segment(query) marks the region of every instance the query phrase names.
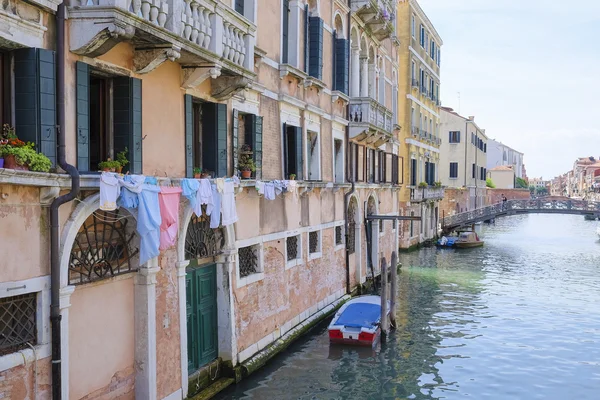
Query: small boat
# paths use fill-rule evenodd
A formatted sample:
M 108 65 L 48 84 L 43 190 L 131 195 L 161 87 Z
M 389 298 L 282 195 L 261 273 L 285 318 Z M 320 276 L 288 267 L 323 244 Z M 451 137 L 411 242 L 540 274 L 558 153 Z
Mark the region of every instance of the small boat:
M 455 247 L 456 240 L 459 238 L 455 237 L 448 237 L 444 236 L 438 240 L 436 244 L 437 247 L 444 248 L 451 248 Z
M 586 221 L 594 221 L 596 220 L 596 216 L 594 215 L 585 215 L 584 218 Z
M 458 238 L 455 243 L 456 248 L 469 248 L 480 247 L 484 245 L 484 242 L 480 240 L 476 232 L 472 231 L 466 231 L 460 233 Z
M 342 344 L 364 346 L 373 346 L 379 341 L 381 334 L 381 297 L 372 295 L 358 297 L 347 302 L 339 309 L 329 325 L 328 329 L 330 344 Z

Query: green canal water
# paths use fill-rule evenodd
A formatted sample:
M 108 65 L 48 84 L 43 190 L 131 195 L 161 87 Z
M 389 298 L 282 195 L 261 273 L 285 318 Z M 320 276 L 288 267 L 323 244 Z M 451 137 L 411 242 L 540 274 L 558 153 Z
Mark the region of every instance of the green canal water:
M 325 322 L 246 380 L 221 395 L 220 399 L 555 399 L 600 400 L 600 244 L 595 233 L 597 222 L 584 221 L 582 216 L 530 215 L 501 219 L 494 225 L 481 227 L 481 236 L 486 242 L 483 248 L 470 250 L 428 249 L 400 256 L 403 267 L 399 278 L 399 308 L 397 312 L 398 329 L 382 347 L 371 351 L 329 346 Z

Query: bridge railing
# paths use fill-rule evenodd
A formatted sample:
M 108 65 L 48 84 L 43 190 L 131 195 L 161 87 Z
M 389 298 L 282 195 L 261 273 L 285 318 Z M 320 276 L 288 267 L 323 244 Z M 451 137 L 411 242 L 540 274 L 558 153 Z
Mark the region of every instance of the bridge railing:
M 461 213 L 446 217 L 442 219 L 442 227 L 456 227 L 483 220 L 492 219 L 501 214 L 513 212 L 550 212 L 563 210 L 567 213 L 579 213 L 583 214 L 590 213 L 600 214 L 600 203 L 581 200 L 555 200 L 540 198 L 531 200 L 512 200 Z

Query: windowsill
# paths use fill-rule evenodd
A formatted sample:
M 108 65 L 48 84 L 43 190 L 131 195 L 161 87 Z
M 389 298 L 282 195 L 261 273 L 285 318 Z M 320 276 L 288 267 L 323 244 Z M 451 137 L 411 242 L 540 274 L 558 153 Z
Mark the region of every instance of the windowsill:
M 242 278 L 239 278 L 237 282 L 236 288 L 241 288 L 248 285 L 258 282 L 264 279 L 265 275 L 264 272 L 258 272 Z
M 322 257 L 322 252 L 315 252 L 317 253 L 313 253 L 309 254 L 309 259 L 312 260 L 318 259 Z
M 335 246 L 334 251 L 335 252 L 337 252 L 341 250 L 345 249 L 345 245 L 342 243 L 343 244 L 339 244 Z
M 0 356 L 0 372 L 25 364 L 28 365 L 35 361 L 50 357 L 51 353 L 51 347 L 50 343 L 43 344 L 34 346 L 36 353 L 29 347 L 11 354 Z
M 285 269 L 286 270 L 288 270 L 300 265 L 303 263 L 301 258 L 296 258 L 298 259 L 291 260 L 286 262 Z

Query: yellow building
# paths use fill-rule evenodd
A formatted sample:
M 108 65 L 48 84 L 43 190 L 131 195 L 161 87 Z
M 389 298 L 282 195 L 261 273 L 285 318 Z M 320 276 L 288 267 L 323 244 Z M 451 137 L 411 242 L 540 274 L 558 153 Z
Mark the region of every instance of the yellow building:
M 400 42 L 399 49 L 398 112 L 401 128 L 399 136 L 403 180 L 399 198 L 400 208 L 405 215 L 422 215 L 421 223 L 406 222 L 400 233 L 400 247 L 409 247 L 432 238 L 437 234 L 438 220 L 438 205 L 445 192 L 438 182 L 439 148 L 441 143 L 439 131 L 440 55 L 440 49 L 443 43 L 434 27 L 416 0 L 403 0 L 397 4 L 397 35 Z

